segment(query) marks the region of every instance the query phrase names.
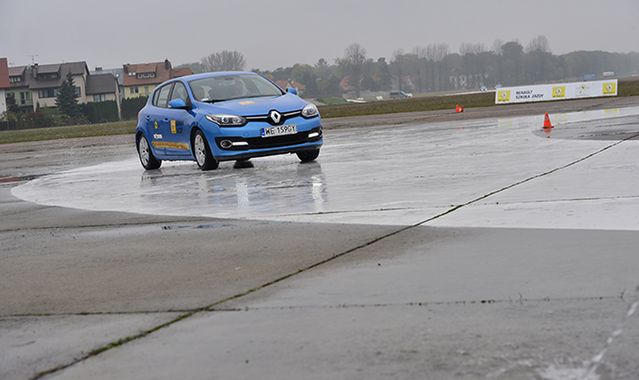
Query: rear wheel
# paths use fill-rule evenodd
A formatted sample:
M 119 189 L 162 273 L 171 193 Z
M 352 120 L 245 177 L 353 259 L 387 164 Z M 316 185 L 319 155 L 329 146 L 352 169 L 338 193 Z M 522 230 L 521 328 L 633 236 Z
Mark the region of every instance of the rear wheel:
M 303 151 L 299 152 L 296 153 L 298 157 L 301 161 L 302 163 L 311 162 L 315 160 L 319 155 L 320 151 L 320 149 L 316 149 L 316 150 Z
M 219 162 L 214 158 L 212 154 L 208 143 L 202 131 L 197 130 L 193 139 L 193 152 L 197 163 L 201 170 L 213 170 L 219 167 Z
M 137 147 L 138 151 L 139 158 L 142 165 L 146 170 L 152 170 L 157 169 L 162 165 L 162 161 L 156 158 L 153 154 L 151 150 L 148 142 L 145 136 L 141 135 L 138 141 Z

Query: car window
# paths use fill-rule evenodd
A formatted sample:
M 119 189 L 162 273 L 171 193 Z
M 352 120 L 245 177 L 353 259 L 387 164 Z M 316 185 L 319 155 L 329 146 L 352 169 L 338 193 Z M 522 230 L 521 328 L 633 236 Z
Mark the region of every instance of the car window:
M 154 104 L 155 106 L 160 107 L 166 108 L 167 106 L 169 95 L 172 85 L 173 84 L 169 84 L 162 87 L 156 92 L 158 94 L 156 95 Z
M 170 100 L 178 99 L 182 99 L 186 104 L 188 100 L 188 97 L 187 92 L 185 87 L 182 83 L 178 82 L 176 82 L 173 89 Z
M 189 82 L 192 92 L 196 100 L 201 101 L 221 101 L 233 99 L 268 96 L 279 96 L 283 94 L 281 90 L 271 82 L 258 75 L 250 74 L 240 74 L 236 75 L 215 76 L 199 79 Z

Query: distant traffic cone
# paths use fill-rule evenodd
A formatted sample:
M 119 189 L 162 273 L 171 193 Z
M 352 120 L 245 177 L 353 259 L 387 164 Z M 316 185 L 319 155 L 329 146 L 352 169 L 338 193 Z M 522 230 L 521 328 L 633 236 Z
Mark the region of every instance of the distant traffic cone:
M 554 127 L 551 123 L 549 116 L 549 115 L 546 111 L 544 119 L 543 129 L 550 129 L 554 128 Z
M 464 110 L 463 106 L 462 106 L 458 104 L 456 104 L 455 112 L 457 113 L 461 113 L 465 111 Z

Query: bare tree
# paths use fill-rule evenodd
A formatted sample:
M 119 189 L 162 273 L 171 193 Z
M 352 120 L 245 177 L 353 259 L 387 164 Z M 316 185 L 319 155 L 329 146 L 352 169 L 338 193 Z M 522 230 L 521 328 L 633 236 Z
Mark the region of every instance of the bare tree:
M 205 71 L 226 71 L 243 70 L 246 65 L 246 61 L 244 55 L 237 51 L 231 51 L 225 50 L 210 55 L 201 59 L 201 63 Z
M 394 51 L 392 61 L 392 65 L 394 73 L 397 78 L 398 82 L 398 90 L 402 92 L 402 79 L 404 74 L 403 71 L 403 62 L 404 52 L 401 48 Z
M 449 46 L 444 43 L 439 43 L 435 44 L 431 43 L 426 48 L 426 58 L 434 62 L 439 62 L 443 60 L 449 53 Z
M 491 50 L 492 51 L 496 54 L 499 55 L 503 54 L 502 53 L 502 47 L 504 44 L 503 40 L 499 39 L 497 39 L 493 42 Z
M 416 59 L 417 82 L 417 86 L 419 93 L 424 91 L 425 84 L 428 80 L 427 75 L 427 48 L 420 46 L 418 46 L 413 49 L 413 53 Z
M 462 43 L 459 49 L 460 55 L 464 56 L 470 54 L 474 54 L 476 55 L 481 53 L 485 51 L 485 47 L 484 44 L 480 43 Z
M 353 43 L 346 48 L 344 58 L 339 62 L 343 65 L 350 76 L 350 84 L 355 87 L 356 95 L 359 98 L 361 90 L 361 84 L 363 71 L 363 67 L 366 61 L 366 50 L 358 43 Z
M 526 48 L 526 53 L 535 52 L 549 53 L 550 51 L 549 43 L 547 37 L 543 35 L 539 35 L 530 41 Z
M 433 68 L 431 72 L 431 81 L 433 84 L 433 90 L 439 90 L 444 79 L 445 74 L 446 70 L 442 62 L 446 57 L 449 53 L 449 46 L 444 43 L 439 43 L 435 44 L 429 44 L 426 48 L 426 58 L 433 63 Z

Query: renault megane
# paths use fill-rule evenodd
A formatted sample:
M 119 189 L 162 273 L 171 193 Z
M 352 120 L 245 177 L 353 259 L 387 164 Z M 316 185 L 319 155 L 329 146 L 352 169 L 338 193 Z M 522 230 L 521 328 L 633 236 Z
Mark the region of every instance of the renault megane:
M 294 153 L 303 162 L 310 162 L 318 157 L 323 141 L 321 121 L 317 107 L 297 96 L 297 92 L 293 87 L 284 91 L 269 80 L 257 74 L 249 72 L 217 72 L 180 77 L 163 83 L 155 89 L 144 108 L 139 112 L 136 134 L 136 144 L 141 164 L 147 170 L 160 168 L 162 160 L 195 160 L 202 170 L 216 169 L 221 161 L 242 161 L 255 157 Z

